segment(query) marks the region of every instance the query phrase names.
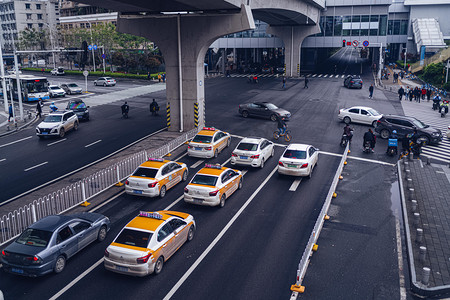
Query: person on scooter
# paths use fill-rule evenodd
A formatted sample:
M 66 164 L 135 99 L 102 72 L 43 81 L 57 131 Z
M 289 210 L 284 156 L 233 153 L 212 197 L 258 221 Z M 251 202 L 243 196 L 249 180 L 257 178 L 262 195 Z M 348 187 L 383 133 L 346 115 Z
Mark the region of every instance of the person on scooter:
M 129 107 L 126 101 L 121 107 L 122 112 L 122 116 L 126 118 L 128 117 Z
M 396 154 L 398 150 L 398 140 L 397 131 L 395 130 L 393 130 L 388 140 L 388 146 L 386 152 L 388 154 Z
M 53 113 L 54 112 L 58 110 L 58 109 L 54 102 L 53 101 L 49 107 Z
M 277 115 L 277 126 L 279 133 L 280 136 L 284 135 L 286 131 L 286 127 L 285 118 L 279 115 Z
M 370 142 L 370 147 L 372 152 L 374 152 L 374 150 L 373 150 L 375 146 L 376 140 L 375 136 L 372 130 L 372 129 L 369 128 L 367 132 L 364 134 L 363 139 L 363 149 L 365 146 L 366 142 Z
M 353 128 L 350 127 L 347 123 L 343 129 L 344 130 L 343 135 L 346 135 L 349 142 L 351 142 L 353 135 Z
M 448 112 L 449 108 L 449 101 L 447 100 L 443 100 L 440 106 L 440 110 L 441 116 L 445 116 Z
M 151 111 L 152 115 L 156 115 L 159 110 L 159 106 L 157 102 L 156 102 L 154 98 L 152 102 L 150 105 L 150 113 Z
M 436 96 L 434 96 L 433 101 L 433 110 L 435 110 L 439 109 L 440 105 L 441 98 L 438 93 L 437 95 L 436 93 Z

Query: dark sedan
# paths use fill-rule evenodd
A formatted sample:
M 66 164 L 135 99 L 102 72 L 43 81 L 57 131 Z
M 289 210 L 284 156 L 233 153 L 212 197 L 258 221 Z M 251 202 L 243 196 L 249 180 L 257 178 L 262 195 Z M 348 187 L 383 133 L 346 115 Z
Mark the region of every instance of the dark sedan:
M 290 120 L 291 114 L 289 111 L 279 108 L 275 105 L 271 103 L 267 102 L 256 102 L 254 103 L 243 104 L 239 105 L 239 114 L 246 118 L 250 116 L 260 117 L 264 118 L 268 118 L 275 122 L 278 116 L 284 117 L 286 120 Z
M 87 105 L 81 100 L 71 100 L 68 104 L 66 108 L 68 110 L 72 110 L 77 116 L 79 120 L 84 120 L 88 121 L 90 117 L 89 114 L 89 106 L 85 106 Z
M 357 88 L 362 89 L 363 85 L 363 81 L 362 80 L 359 76 L 350 75 L 346 77 L 344 81 L 344 86 L 348 88 Z
M 104 240 L 110 228 L 110 220 L 106 217 L 97 213 L 89 213 L 85 212 L 67 216 L 59 215 L 48 216 L 38 221 L 23 231 L 23 233 L 11 244 L 4 249 L 1 254 L 3 269 L 7 272 L 20 275 L 34 277 L 46 274 L 52 272 L 59 273 L 63 271 L 67 260 L 92 242 L 96 240 L 100 242 Z

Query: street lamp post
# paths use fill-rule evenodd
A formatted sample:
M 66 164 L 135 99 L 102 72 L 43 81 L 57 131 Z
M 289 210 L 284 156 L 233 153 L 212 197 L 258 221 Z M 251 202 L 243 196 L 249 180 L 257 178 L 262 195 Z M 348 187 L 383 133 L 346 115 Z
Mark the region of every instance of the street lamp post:
M 47 27 L 48 25 L 50 35 L 50 39 L 52 50 L 56 50 L 54 49 L 53 36 L 53 32 L 51 26 L 48 24 L 44 23 Z M 55 53 L 53 52 L 52 51 L 53 65 L 54 70 L 56 67 L 55 57 Z

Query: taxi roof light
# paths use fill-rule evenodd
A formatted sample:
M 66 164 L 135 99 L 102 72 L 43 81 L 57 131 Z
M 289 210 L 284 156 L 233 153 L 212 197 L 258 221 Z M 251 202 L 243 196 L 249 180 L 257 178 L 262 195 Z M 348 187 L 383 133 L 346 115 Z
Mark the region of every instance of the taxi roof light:
M 148 161 L 153 161 L 164 162 L 164 159 L 160 158 L 148 158 Z
M 217 129 L 214 127 L 203 127 L 203 130 L 207 130 L 214 131 Z
M 205 164 L 205 168 L 207 168 L 220 169 L 218 170 L 222 169 L 222 166 L 219 164 Z
M 144 217 L 146 217 L 156 219 L 162 219 L 163 217 L 162 215 L 156 212 L 150 212 L 140 211 L 139 216 Z

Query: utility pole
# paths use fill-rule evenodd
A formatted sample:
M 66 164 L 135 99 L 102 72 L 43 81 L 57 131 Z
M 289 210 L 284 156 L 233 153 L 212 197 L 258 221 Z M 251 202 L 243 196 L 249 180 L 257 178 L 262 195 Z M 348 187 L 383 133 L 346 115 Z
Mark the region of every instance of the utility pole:
M 8 99 L 7 94 L 5 77 L 4 66 L 3 56 L 1 42 L 0 40 L 0 65 L 2 81 L 1 84 L 2 84 L 3 96 L 4 100 L 5 112 L 8 112 Z
M 446 72 L 446 76 L 445 83 L 449 82 L 448 81 L 448 74 L 450 66 L 450 62 L 448 58 L 447 63 L 446 70 L 447 68 Z

